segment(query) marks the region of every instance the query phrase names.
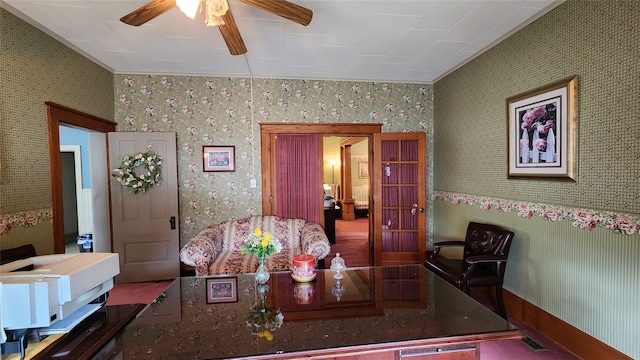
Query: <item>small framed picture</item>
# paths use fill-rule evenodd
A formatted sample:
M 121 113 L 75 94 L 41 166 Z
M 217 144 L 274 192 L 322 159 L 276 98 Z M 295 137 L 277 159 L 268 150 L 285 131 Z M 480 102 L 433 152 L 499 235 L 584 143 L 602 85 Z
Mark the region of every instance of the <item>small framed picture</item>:
M 235 146 L 203 146 L 203 171 L 208 172 L 230 172 L 235 171 Z
M 237 291 L 237 277 L 224 277 L 222 278 L 206 278 L 206 300 L 207 304 L 219 303 L 238 302 Z
M 365 178 L 369 178 L 369 171 L 368 162 L 359 162 L 358 165 L 358 172 L 359 178 L 363 179 Z

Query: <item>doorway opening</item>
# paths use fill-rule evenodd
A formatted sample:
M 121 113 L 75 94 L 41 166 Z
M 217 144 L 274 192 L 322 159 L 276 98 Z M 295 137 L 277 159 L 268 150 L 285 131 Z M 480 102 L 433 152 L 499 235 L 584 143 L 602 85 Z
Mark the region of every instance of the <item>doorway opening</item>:
M 95 178 L 106 177 L 107 168 L 106 163 L 106 132 L 115 132 L 117 124 L 113 122 L 53 103 L 46 101 L 48 120 L 50 177 L 51 185 L 53 233 L 54 239 L 54 252 L 58 254 L 66 252 L 65 235 L 64 200 L 62 176 L 63 172 L 60 143 L 60 126 L 67 126 L 92 132 L 95 154 L 90 156 L 90 162 L 96 165 L 94 170 L 103 172 Z M 93 186 L 94 190 L 102 201 L 93 201 L 92 205 L 94 218 L 93 225 L 100 228 L 102 233 L 107 232 L 103 236 L 104 240 L 100 251 L 110 251 L 111 247 L 108 229 L 108 204 L 104 203 L 104 199 L 108 199 L 108 190 L 106 186 L 106 180 L 102 180 L 103 186 Z M 95 218 L 101 218 L 97 223 Z
M 369 158 L 369 145 L 368 138 L 364 137 L 325 135 L 323 139 L 323 162 L 325 205 L 325 229 L 332 244 L 332 250 L 325 260 L 325 264 L 330 264 L 336 253 L 340 253 L 342 257 L 349 266 L 371 266 L 370 259 L 368 253 L 370 219 L 368 214 L 370 191 L 368 170 Z M 345 208 L 342 204 L 346 201 L 343 196 L 345 187 L 350 187 L 354 206 Z M 349 147 L 349 161 L 343 161 L 344 145 Z
M 82 175 L 80 154 L 81 150 L 79 145 L 60 145 L 61 159 L 61 170 L 62 168 L 61 178 L 63 194 L 63 207 L 65 246 L 65 253 L 78 253 L 77 240 L 80 233 L 79 216 L 79 209 L 81 205 L 79 204 L 80 194 L 82 190 Z
M 270 215 L 277 214 L 276 204 L 275 200 L 277 196 L 276 187 L 277 174 L 274 165 L 276 138 L 280 135 L 289 134 L 293 135 L 310 134 L 316 134 L 325 137 L 337 137 L 341 139 L 360 139 L 356 142 L 366 139 L 365 146 L 367 159 L 372 159 L 373 147 L 373 135 L 381 132 L 381 124 L 303 124 L 268 124 L 262 123 L 261 128 L 261 149 L 262 173 L 262 215 Z M 337 183 L 341 185 L 338 196 L 340 200 L 341 216 L 343 220 L 354 221 L 354 204 L 351 186 L 342 187 L 342 184 L 351 183 L 352 171 L 341 171 L 342 167 L 352 167 L 343 164 L 351 163 L 351 146 L 344 147 L 339 145 L 338 155 L 332 155 L 333 159 L 325 159 L 323 154 L 321 159 L 309 159 L 309 161 L 317 161 L 324 163 L 323 184 L 327 184 L 329 180 L 333 183 Z M 374 264 L 373 256 L 375 235 L 372 222 L 365 220 L 367 224 L 366 241 L 363 247 L 359 252 L 367 260 L 366 264 Z M 318 205 L 321 212 L 324 207 L 323 191 L 319 188 Z M 326 215 L 320 222 L 327 232 Z M 325 260 L 325 266 L 330 266 L 330 258 Z M 373 205 L 370 200 L 371 207 L 368 212 L 372 213 Z M 358 168 L 358 161 L 354 161 L 354 166 Z M 344 259 L 349 267 L 348 259 Z M 369 192 L 369 201 L 371 198 L 371 192 Z

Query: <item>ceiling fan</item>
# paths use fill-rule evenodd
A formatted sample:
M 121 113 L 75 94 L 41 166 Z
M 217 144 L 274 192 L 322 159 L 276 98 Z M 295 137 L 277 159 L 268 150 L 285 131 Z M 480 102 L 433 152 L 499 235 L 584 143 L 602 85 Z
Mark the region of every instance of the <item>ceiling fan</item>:
M 240 55 L 248 52 L 228 5 L 227 0 L 154 0 L 124 16 L 119 20 L 124 23 L 135 26 L 142 25 L 176 6 L 180 8 L 189 17 L 193 18 L 198 9 L 206 13 L 206 25 L 218 27 L 229 50 L 232 55 Z M 313 14 L 312 10 L 284 0 L 238 0 L 240 1 L 302 25 L 307 26 L 311 21 Z M 190 3 L 192 13 L 188 14 L 182 4 L 185 2 Z

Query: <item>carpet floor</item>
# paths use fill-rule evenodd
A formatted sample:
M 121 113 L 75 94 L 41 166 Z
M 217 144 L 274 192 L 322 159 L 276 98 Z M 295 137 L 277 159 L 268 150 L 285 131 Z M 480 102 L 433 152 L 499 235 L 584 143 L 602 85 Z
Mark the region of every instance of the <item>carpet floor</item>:
M 173 281 L 159 281 L 155 282 L 128 283 L 122 284 L 115 284 L 113 288 L 109 291 L 107 301 L 107 306 L 130 304 L 151 304 L 159 295 L 163 293 L 172 282 Z

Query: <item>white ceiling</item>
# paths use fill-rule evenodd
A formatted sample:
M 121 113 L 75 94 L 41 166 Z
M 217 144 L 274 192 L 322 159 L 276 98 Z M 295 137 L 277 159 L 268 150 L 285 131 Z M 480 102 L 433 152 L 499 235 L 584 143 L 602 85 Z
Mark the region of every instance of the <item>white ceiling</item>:
M 218 29 L 205 26 L 202 14 L 193 21 L 174 8 L 138 28 L 120 22 L 119 18 L 145 4 L 150 0 L 0 0 L 2 7 L 115 73 L 169 74 L 345 80 L 356 81 L 433 83 L 564 1 L 560 0 L 402 0 L 371 1 L 367 0 L 290 0 L 313 11 L 313 19 L 307 28 L 235 0 L 228 1 L 248 51 L 245 55 L 230 56 Z

